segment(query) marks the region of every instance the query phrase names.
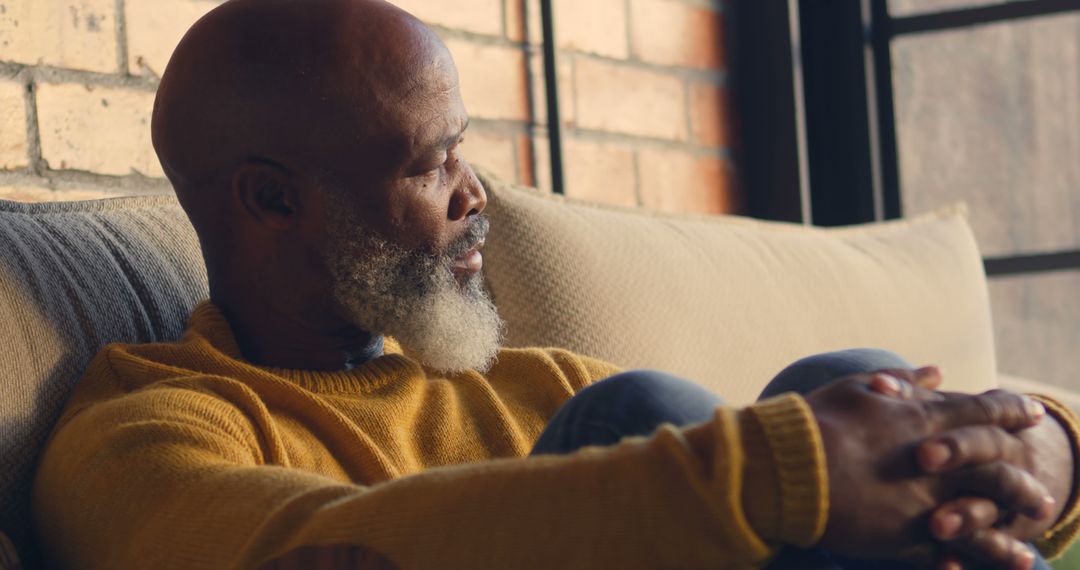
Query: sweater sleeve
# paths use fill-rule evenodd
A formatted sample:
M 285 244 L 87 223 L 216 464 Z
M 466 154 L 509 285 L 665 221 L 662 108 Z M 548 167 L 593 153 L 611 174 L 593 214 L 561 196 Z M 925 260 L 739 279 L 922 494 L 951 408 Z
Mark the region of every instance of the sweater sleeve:
M 1034 395 L 1046 408 L 1050 416 L 1057 420 L 1065 430 L 1069 438 L 1074 461 L 1073 484 L 1071 496 L 1066 505 L 1058 522 L 1035 543 L 1042 554 L 1048 558 L 1060 557 L 1065 551 L 1080 535 L 1080 421 L 1075 413 L 1065 406 L 1049 397 L 1038 395 Z
M 500 460 L 434 469 L 369 486 L 346 483 L 304 471 L 267 464 L 273 443 L 256 439 L 249 415 L 211 395 L 172 388 L 153 388 L 72 411 L 62 419 L 42 459 L 33 491 L 38 534 L 58 567 L 113 568 L 250 568 L 305 546 L 357 545 L 400 568 L 754 568 L 765 564 L 777 543 L 812 544 L 822 535 L 827 508 L 824 456 L 816 423 L 802 398 L 786 395 L 742 410 L 719 408 L 712 421 L 679 430 L 668 426 L 647 438 L 633 438 L 611 448 L 588 448 L 572 455 Z M 755 530 L 748 521 L 768 521 Z

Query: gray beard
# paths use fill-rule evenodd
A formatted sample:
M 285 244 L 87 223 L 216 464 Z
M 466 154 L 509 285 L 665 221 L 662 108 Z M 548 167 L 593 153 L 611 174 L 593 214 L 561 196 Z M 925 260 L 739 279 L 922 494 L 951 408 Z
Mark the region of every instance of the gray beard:
M 469 276 L 463 284 L 459 284 L 451 270 L 453 259 L 472 248 L 487 232 L 487 218 L 477 218 L 468 232 L 441 253 L 433 254 L 420 251 L 410 251 L 364 227 L 348 207 L 337 207 L 332 214 L 331 242 L 325 257 L 332 279 L 334 300 L 348 322 L 372 334 L 385 334 L 397 340 L 408 353 L 427 366 L 450 374 L 470 370 L 487 371 L 493 363 L 501 343 L 504 324 L 484 287 L 480 273 Z

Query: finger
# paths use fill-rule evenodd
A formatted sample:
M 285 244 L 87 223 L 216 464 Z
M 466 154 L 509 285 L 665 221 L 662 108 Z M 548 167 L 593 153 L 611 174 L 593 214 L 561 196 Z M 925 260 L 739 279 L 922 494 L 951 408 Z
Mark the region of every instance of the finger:
M 1008 432 L 996 426 L 979 426 L 961 427 L 927 439 L 917 447 L 917 454 L 920 465 L 926 472 L 936 472 L 969 465 L 1001 461 L 1026 467 L 1027 463 L 1026 447 L 1021 440 Z
M 1028 546 L 1021 542 L 996 529 L 983 529 L 973 534 L 971 538 L 950 543 L 950 549 L 962 559 L 980 565 L 1013 570 L 1030 570 L 1034 564 L 1035 556 Z
M 916 399 L 926 401 L 939 400 L 943 397 L 930 389 L 922 387 L 915 383 L 917 379 L 916 375 L 917 371 L 913 371 L 897 369 L 884 369 L 872 373 L 870 379 L 870 388 L 879 394 L 906 400 Z
M 889 371 L 879 371 L 872 374 L 870 378 L 870 389 L 883 395 L 894 397 L 907 400 L 912 398 L 914 391 L 912 385 L 905 380 Z
M 938 570 L 962 570 L 965 568 L 959 558 L 954 555 L 946 555 L 941 558 L 938 563 Z
M 1054 505 L 1054 500 L 1044 485 L 1023 469 L 1003 462 L 996 462 L 955 470 L 944 474 L 948 484 L 957 494 L 967 496 L 979 496 L 995 501 L 1003 511 L 1019 513 L 1036 520 L 1041 520 L 1051 515 Z
M 1026 396 L 1002 390 L 995 390 L 977 395 L 951 394 L 941 400 L 926 403 L 927 407 L 940 431 L 964 426 L 986 424 L 995 425 L 1011 432 L 1033 426 L 1045 416 L 1045 408 L 1038 402 Z
M 914 377 L 913 384 L 919 387 L 929 390 L 935 390 L 940 387 L 943 381 L 943 375 L 941 369 L 936 366 L 924 366 L 914 371 Z
M 930 532 L 937 539 L 945 542 L 968 537 L 980 530 L 993 527 L 1003 515 L 995 502 L 988 499 L 977 497 L 962 497 L 948 502 L 939 507 L 930 516 Z

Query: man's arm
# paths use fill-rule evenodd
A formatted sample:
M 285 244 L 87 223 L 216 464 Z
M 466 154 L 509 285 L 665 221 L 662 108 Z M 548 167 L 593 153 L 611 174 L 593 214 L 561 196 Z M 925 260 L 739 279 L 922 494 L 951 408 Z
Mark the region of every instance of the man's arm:
M 45 454 L 35 483 L 34 502 L 39 533 L 61 566 L 109 567 L 253 567 L 305 547 L 348 545 L 369 559 L 381 559 L 400 567 L 557 567 L 569 561 L 588 567 L 756 567 L 766 561 L 779 543 L 814 544 L 825 530 L 825 508 L 857 505 L 858 495 L 836 493 L 830 506 L 819 423 L 826 422 L 839 434 L 904 421 L 916 431 L 888 430 L 887 438 L 858 439 L 866 458 L 880 459 L 934 431 L 969 420 L 954 416 L 948 425 L 910 412 L 913 404 L 871 394 L 863 384 L 849 382 L 831 391 L 835 398 L 818 398 L 814 413 L 801 397 L 787 396 L 741 410 L 719 408 L 713 421 L 681 430 L 665 427 L 649 438 L 633 438 L 615 447 L 587 449 L 572 455 L 503 460 L 431 470 L 372 485 L 352 485 L 289 467 L 281 441 L 255 438 L 252 423 L 260 420 L 210 394 L 167 388 L 147 389 L 65 416 Z M 911 518 L 911 493 L 934 501 L 933 477 L 915 483 L 891 482 L 910 492 L 877 495 Z M 850 403 L 869 399 L 877 411 L 868 423 Z M 890 481 L 856 480 L 851 492 L 878 490 Z M 830 464 L 834 477 L 848 472 L 847 463 Z M 222 380 L 219 390 L 244 390 L 241 385 Z M 895 530 L 909 540 L 904 520 L 897 517 Z
M 39 533 L 60 567 L 143 568 L 254 567 L 303 546 L 350 545 L 362 547 L 402 568 L 433 567 L 553 568 L 571 561 L 586 568 L 753 567 L 767 560 L 774 545 L 787 537 L 760 537 L 746 522 L 741 501 L 745 465 L 768 457 L 768 448 L 748 455 L 740 431 L 741 410 L 722 409 L 707 427 L 714 442 L 707 461 L 692 448 L 683 432 L 668 427 L 649 438 L 636 438 L 611 448 L 586 450 L 572 455 L 503 460 L 435 469 L 377 484 L 355 485 L 290 468 L 279 441 L 253 439 L 251 423 L 258 420 L 210 394 L 155 387 L 95 405 L 63 419 L 45 453 L 35 483 L 34 504 Z M 823 520 L 824 488 L 808 410 L 800 398 L 790 397 L 772 407 L 788 411 L 786 434 L 769 441 L 776 446 L 801 450 L 807 456 L 805 483 L 786 490 L 784 501 L 806 503 L 805 520 L 788 528 L 793 540 L 813 541 Z M 242 386 L 222 381 L 220 390 L 243 390 Z

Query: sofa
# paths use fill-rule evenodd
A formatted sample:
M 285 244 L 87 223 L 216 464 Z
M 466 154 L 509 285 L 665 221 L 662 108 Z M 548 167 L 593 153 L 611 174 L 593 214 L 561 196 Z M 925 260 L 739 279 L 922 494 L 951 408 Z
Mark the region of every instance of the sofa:
M 946 371 L 945 389 L 977 392 L 997 385 L 987 290 L 980 255 L 961 206 L 911 219 L 850 228 L 826 229 L 724 216 L 675 215 L 588 204 L 503 183 L 481 172 L 493 225 L 486 247 L 485 279 L 508 324 L 506 344 L 561 346 L 623 365 L 667 370 L 698 381 L 737 405 L 752 401 L 766 382 L 787 363 L 807 354 L 858 346 L 887 346 L 917 363 L 936 363 Z M 189 310 L 208 293 L 197 238 L 173 196 L 143 196 L 83 202 L 28 204 L 0 201 L 0 486 L 0 531 L 8 536 L 29 569 L 37 558 L 31 532 L 29 496 L 34 463 L 70 390 L 93 355 L 106 343 L 167 341 L 181 336 Z M 14 559 L 0 541 L 0 567 Z

